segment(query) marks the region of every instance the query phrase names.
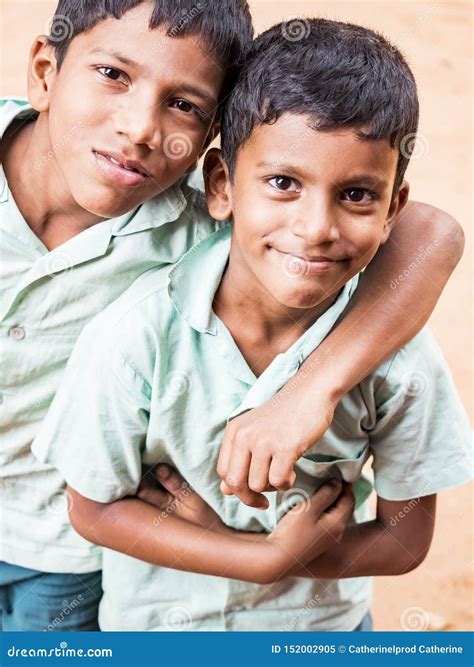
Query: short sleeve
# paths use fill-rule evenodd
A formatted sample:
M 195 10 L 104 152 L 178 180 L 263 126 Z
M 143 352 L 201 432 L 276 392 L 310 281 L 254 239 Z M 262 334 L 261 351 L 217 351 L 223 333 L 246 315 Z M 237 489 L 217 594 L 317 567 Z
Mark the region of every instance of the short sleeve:
M 121 350 L 125 332 L 115 328 L 112 334 L 100 316 L 85 328 L 77 343 L 67 367 L 57 394 L 33 444 L 32 451 L 39 460 L 58 469 L 68 484 L 82 495 L 98 502 L 111 502 L 127 495 L 135 494 L 141 475 L 141 456 L 147 433 L 151 392 L 150 384 Z M 137 350 L 148 347 L 135 340 L 134 345 Z
M 444 359 L 430 332 L 425 330 L 395 356 L 390 366 L 386 377 L 376 393 L 376 405 L 377 415 L 375 427 L 368 434 L 373 457 L 374 481 L 377 494 L 385 499 L 396 501 L 434 494 L 446 489 L 468 483 L 472 478 L 472 432 L 465 412 Z

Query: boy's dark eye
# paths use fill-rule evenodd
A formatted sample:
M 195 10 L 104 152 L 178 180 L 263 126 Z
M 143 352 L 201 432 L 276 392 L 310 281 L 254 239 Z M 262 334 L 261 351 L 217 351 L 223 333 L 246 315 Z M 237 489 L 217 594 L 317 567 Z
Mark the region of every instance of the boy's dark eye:
M 105 66 L 103 66 L 98 68 L 98 71 L 105 77 L 110 80 L 115 81 L 120 81 L 126 83 L 126 76 L 124 73 L 117 69 Z
M 300 192 L 300 186 L 295 180 L 288 177 L 281 176 L 277 176 L 270 179 L 268 181 L 271 186 L 276 189 L 285 192 Z
M 362 188 L 351 188 L 343 191 L 344 198 L 349 201 L 355 203 L 359 203 L 363 202 L 365 203 L 369 203 L 374 200 L 374 195 L 369 190 Z
M 175 107 L 176 108 L 186 113 L 189 113 L 193 111 L 195 107 L 189 102 L 185 100 L 175 100 L 173 103 Z

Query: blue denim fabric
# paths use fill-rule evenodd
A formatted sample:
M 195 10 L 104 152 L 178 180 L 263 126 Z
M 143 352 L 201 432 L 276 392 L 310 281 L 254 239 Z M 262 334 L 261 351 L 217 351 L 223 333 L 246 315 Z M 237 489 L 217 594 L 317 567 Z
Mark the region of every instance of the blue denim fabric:
M 0 561 L 0 630 L 5 631 L 98 631 L 98 606 L 102 596 L 101 571 L 84 574 L 67 574 L 46 573 L 24 568 Z
M 361 622 L 354 630 L 354 632 L 369 632 L 373 631 L 373 625 L 372 618 L 370 612 L 368 612 L 364 617 Z

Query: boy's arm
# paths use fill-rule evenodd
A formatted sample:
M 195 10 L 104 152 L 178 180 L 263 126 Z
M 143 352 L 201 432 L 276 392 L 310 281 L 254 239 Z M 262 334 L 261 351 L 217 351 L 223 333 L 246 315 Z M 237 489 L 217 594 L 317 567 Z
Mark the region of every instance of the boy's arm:
M 231 529 L 214 531 L 174 516 L 172 509 L 164 512 L 142 500 L 130 497 L 106 504 L 88 499 L 68 486 L 70 520 L 75 530 L 87 540 L 155 565 L 203 574 L 226 577 L 263 584 L 269 584 L 283 577 L 298 563 L 300 567 L 333 546 L 342 536 L 348 518 L 352 512 L 352 499 L 348 493 L 341 493 L 341 483 L 324 484 L 310 500 L 303 512 L 297 507 L 286 515 L 274 532 L 263 539 L 260 534 L 245 533 L 245 538 Z M 186 502 L 178 497 L 177 502 Z
M 389 501 L 378 497 L 377 508 L 377 516 L 374 521 L 348 526 L 340 543 L 303 568 L 298 568 L 291 573 L 298 576 L 322 578 L 344 578 L 366 576 L 400 575 L 411 571 L 423 562 L 430 548 L 435 523 L 436 495 L 402 501 Z
M 262 499 L 260 491 L 289 488 L 294 480 L 293 468 L 297 459 L 325 433 L 333 418 L 334 410 L 341 397 L 417 334 L 430 316 L 446 283 L 462 255 L 464 240 L 462 229 L 451 216 L 429 205 L 412 202 L 403 210 L 387 244 L 382 247 L 361 278 L 360 285 L 344 317 L 335 329 L 312 354 L 291 381 L 278 393 L 278 397 L 231 421 L 227 426 L 218 465 L 223 493 L 235 493 L 248 505 L 258 506 Z

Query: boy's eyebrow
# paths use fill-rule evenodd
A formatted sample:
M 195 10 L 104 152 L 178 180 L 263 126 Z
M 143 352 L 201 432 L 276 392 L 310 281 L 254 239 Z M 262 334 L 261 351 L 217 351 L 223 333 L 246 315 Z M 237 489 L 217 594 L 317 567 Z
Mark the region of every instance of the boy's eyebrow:
M 176 87 L 176 91 L 179 92 L 181 91 L 198 97 L 212 105 L 217 105 L 218 101 L 216 97 L 200 88 L 188 83 L 184 82 L 177 86 Z
M 96 48 L 91 51 L 91 54 L 101 54 L 107 56 L 112 57 L 129 66 L 138 66 L 138 63 L 115 51 L 106 51 L 100 48 Z
M 379 187 L 377 188 L 385 189 L 389 185 L 388 181 L 382 178 L 381 175 L 365 174 L 361 174 L 353 177 L 350 177 L 338 183 L 338 187 L 343 188 L 349 186 L 368 186 L 374 188 Z

